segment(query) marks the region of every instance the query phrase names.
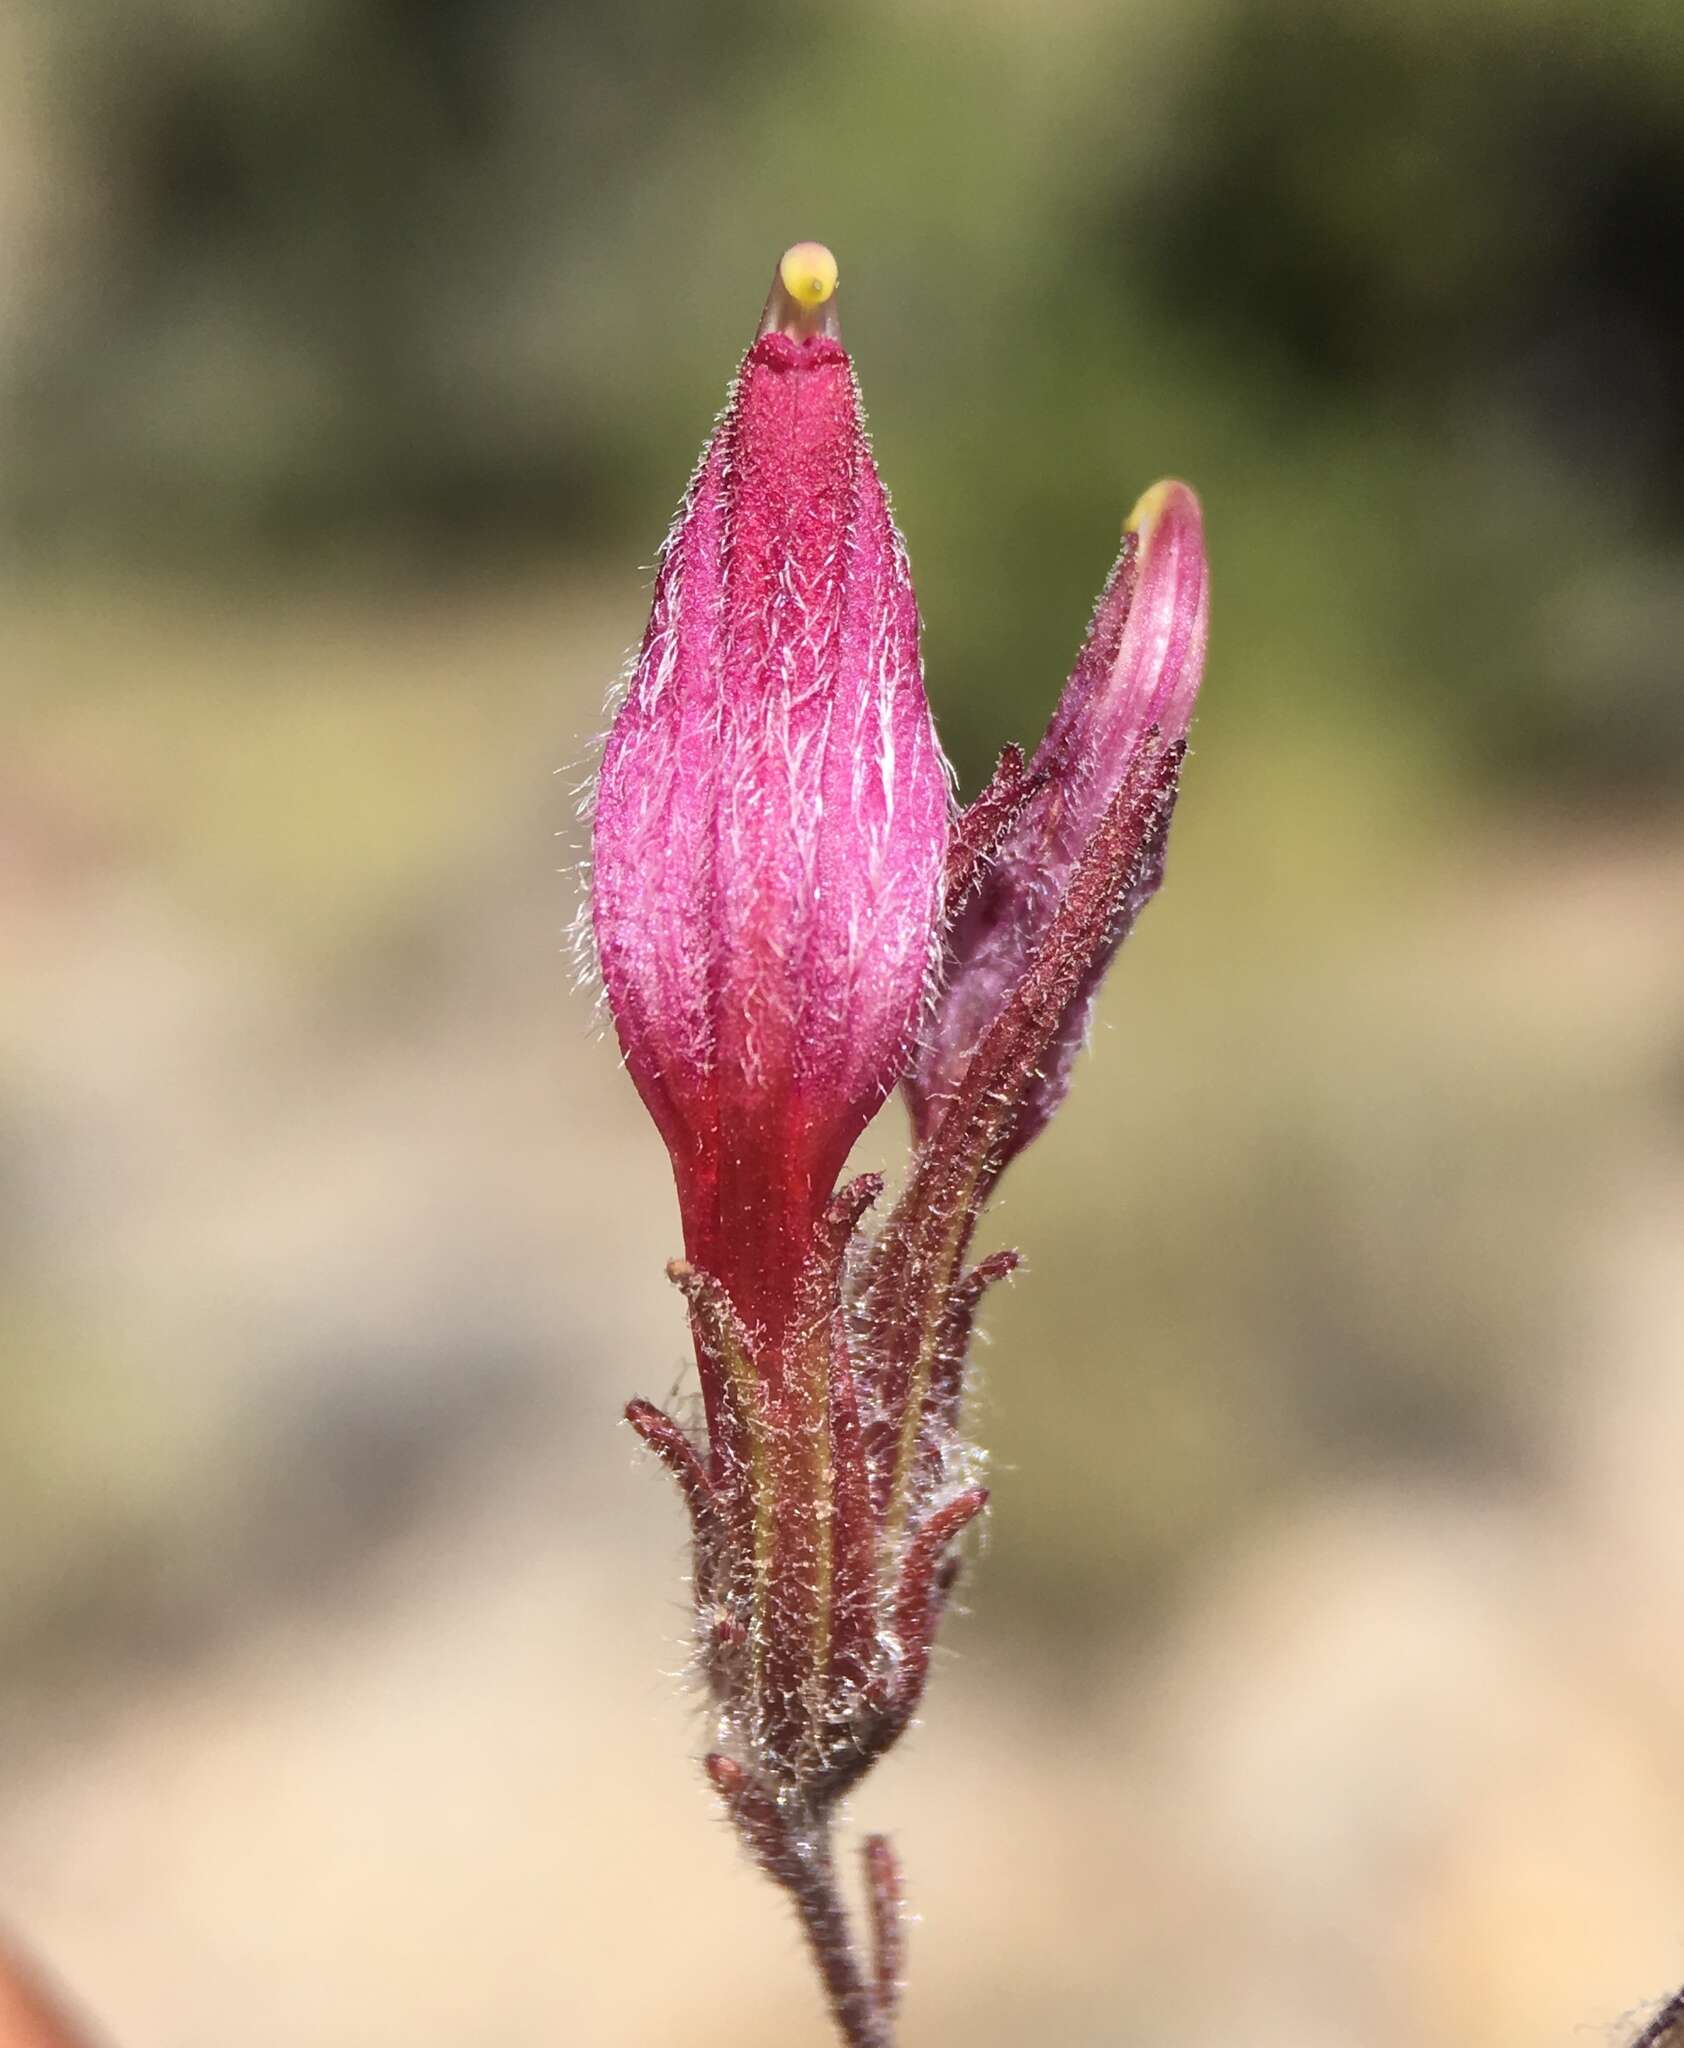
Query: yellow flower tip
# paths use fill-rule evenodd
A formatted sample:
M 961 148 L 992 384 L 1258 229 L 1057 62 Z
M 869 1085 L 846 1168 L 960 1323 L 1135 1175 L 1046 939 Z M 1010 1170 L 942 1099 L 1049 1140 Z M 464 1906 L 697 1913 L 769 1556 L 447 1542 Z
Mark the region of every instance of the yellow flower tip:
M 763 336 L 776 332 L 802 342 L 818 337 L 840 340 L 835 294 L 839 278 L 836 259 L 827 247 L 815 242 L 803 242 L 790 247 L 779 260 L 763 312 L 759 332 Z
M 1181 487 L 1171 480 L 1164 480 L 1155 484 L 1142 494 L 1125 522 L 1126 530 L 1138 534 L 1142 547 L 1148 543 L 1152 531 L 1171 496 Z
M 838 268 L 835 257 L 827 247 L 816 242 L 801 242 L 789 248 L 779 261 L 779 278 L 785 290 L 798 305 L 811 311 L 825 304 L 837 290 Z

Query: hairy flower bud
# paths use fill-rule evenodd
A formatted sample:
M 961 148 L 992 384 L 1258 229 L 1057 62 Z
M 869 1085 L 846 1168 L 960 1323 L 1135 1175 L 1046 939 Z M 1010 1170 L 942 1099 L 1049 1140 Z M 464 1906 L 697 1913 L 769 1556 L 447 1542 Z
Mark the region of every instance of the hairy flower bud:
M 1043 1128 L 1067 1091 L 1098 986 L 1118 946 L 1161 882 L 1173 793 L 1141 772 L 1154 754 L 1167 755 L 1184 742 L 1202 672 L 1208 624 L 1208 589 L 1201 514 L 1197 498 L 1185 484 L 1164 481 L 1144 495 L 1127 522 L 1120 554 L 1097 603 L 1089 633 L 1043 740 L 1021 781 L 1027 795 L 1010 819 L 976 888 L 958 908 L 946 941 L 943 986 L 924 1041 L 905 1082 L 917 1135 L 926 1139 L 989 1028 L 998 1019 L 1046 940 L 1080 861 L 1110 808 L 1132 779 L 1158 812 L 1148 843 L 1016 1108 L 1015 1117 L 994 1158 L 995 1173 Z
M 672 1155 L 689 1258 L 723 1285 L 745 1325 L 777 1342 L 816 1222 L 851 1146 L 902 1071 L 931 961 L 952 801 L 923 690 L 916 609 L 905 556 L 867 441 L 853 367 L 835 331 L 833 259 L 809 243 L 785 256 L 762 322 L 663 550 L 647 633 L 604 753 L 595 809 L 593 919 L 602 975 L 628 1068 Z
M 663 551 L 649 627 L 605 752 L 597 796 L 593 917 L 604 982 L 629 1069 L 667 1144 L 677 1180 L 687 1255 L 667 1268 L 690 1313 L 706 1433 L 638 1399 L 625 1418 L 676 1481 L 692 1523 L 696 1669 L 713 1716 L 705 1769 L 744 1847 L 795 1903 L 847 2048 L 891 2048 L 903 1966 L 902 1873 L 886 1838 L 864 1845 L 869 1957 L 856 1953 L 838 1885 L 831 1834 L 838 1803 L 913 1724 L 970 1529 L 986 1507 L 985 1459 L 965 1435 L 965 1359 L 982 1300 L 1017 1264 L 1010 1250 L 971 1261 L 977 1219 L 1000 1171 L 1061 1098 L 1099 976 L 1157 881 L 1205 639 L 1205 577 L 1198 503 L 1183 485 L 1159 485 L 1138 507 L 1072 679 L 1034 762 L 1008 747 L 990 787 L 956 819 L 922 691 L 916 618 L 905 561 L 865 440 L 852 368 L 835 331 L 835 259 L 811 242 L 785 252 L 761 326 Z M 893 1210 L 868 1232 L 881 1175 L 832 1188 L 850 1146 L 907 1062 L 919 1145 Z M 938 945 L 948 970 L 920 1051 L 910 1049 Z

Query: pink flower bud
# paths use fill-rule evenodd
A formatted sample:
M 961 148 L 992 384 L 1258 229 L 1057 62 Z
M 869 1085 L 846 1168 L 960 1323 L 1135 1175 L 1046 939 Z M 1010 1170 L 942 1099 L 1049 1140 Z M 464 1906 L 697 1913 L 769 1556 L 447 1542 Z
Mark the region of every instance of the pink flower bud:
M 904 1067 L 932 956 L 952 803 L 922 684 L 917 616 L 905 555 L 867 442 L 853 367 L 835 331 L 833 261 L 814 244 L 785 257 L 767 311 L 663 549 L 648 629 L 602 758 L 594 833 L 593 919 L 601 972 L 628 1068 L 671 1153 L 689 1258 L 724 1286 L 744 1324 L 777 1342 L 820 1214 L 851 1146 Z
M 964 1356 L 985 1291 L 1016 1266 L 1009 1250 L 969 1263 L 975 1224 L 1000 1171 L 1062 1097 L 1099 978 L 1157 881 L 1206 639 L 1205 569 L 1198 503 L 1184 485 L 1160 484 L 1137 508 L 1070 683 L 1032 764 L 1009 747 L 989 788 L 956 822 L 919 675 L 918 626 L 903 554 L 866 444 L 852 368 L 835 332 L 831 254 L 806 243 L 785 253 L 764 319 L 664 549 L 649 628 L 606 748 L 597 796 L 593 914 L 602 973 L 628 1067 L 672 1154 L 688 1255 L 667 1268 L 688 1305 L 706 1416 L 705 1439 L 641 1399 L 625 1416 L 676 1481 L 692 1519 L 697 1666 L 714 1718 L 706 1770 L 743 1844 L 798 1908 L 842 2039 L 853 2048 L 888 2048 L 902 1976 L 902 1880 L 886 1839 L 866 1844 L 870 1959 L 855 1955 L 830 1847 L 837 1804 L 913 1723 L 968 1528 L 987 1505 L 981 1457 L 964 1438 Z M 907 1062 L 940 928 L 947 975 L 907 1083 L 920 1141 L 902 1192 L 874 1235 L 862 1226 L 884 1183 L 872 1174 L 830 1192 L 852 1142 Z
M 1017 1104 L 1012 1126 L 994 1154 L 994 1173 L 1039 1132 L 1065 1095 L 1100 981 L 1121 942 L 1160 883 L 1174 784 L 1145 774 L 1150 754 L 1168 755 L 1184 742 L 1202 672 L 1208 621 L 1208 589 L 1201 514 L 1196 495 L 1184 484 L 1164 481 L 1145 494 L 1129 518 L 1120 554 L 1098 601 L 1087 638 L 1051 723 L 1021 785 L 1031 793 L 1017 806 L 975 891 L 959 908 L 947 938 L 943 988 L 906 1086 L 919 1139 L 929 1137 L 990 1026 L 999 1018 L 1046 941 L 1084 852 L 1130 778 L 1160 813 L 1147 848 Z M 975 809 L 990 809 L 993 791 Z

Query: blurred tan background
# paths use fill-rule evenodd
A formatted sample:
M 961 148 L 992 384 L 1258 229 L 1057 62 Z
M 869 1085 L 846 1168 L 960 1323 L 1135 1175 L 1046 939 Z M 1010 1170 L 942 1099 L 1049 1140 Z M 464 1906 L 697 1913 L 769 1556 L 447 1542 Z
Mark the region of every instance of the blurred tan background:
M 898 1835 L 918 1907 L 906 2048 L 1548 2048 L 1617 2040 L 1684 1971 L 1684 76 L 1676 7 L 1588 0 L 855 6 L 764 0 L 14 0 L 0 24 L 0 1778 L 0 1919 L 73 1987 L 114 2048 L 790 2047 L 826 2038 L 793 1931 L 709 1810 L 684 1694 L 680 1513 L 615 1416 L 681 1381 L 685 1336 L 660 1266 L 677 1242 L 665 1162 L 567 966 L 573 786 L 646 600 L 647 567 L 783 245 L 816 234 L 840 252 L 844 316 L 920 585 L 934 703 L 968 788 L 1002 738 L 1039 732 L 1137 490 L 1171 470 L 1203 490 L 1215 565 L 1214 653 L 1165 891 L 1126 953 L 1066 1116 L 1008 1179 L 994 1224 L 1030 1270 L 991 1310 L 977 1427 L 997 1453 L 995 1514 L 918 1733 L 857 1804 Z M 861 1151 L 899 1156 L 893 1106 Z

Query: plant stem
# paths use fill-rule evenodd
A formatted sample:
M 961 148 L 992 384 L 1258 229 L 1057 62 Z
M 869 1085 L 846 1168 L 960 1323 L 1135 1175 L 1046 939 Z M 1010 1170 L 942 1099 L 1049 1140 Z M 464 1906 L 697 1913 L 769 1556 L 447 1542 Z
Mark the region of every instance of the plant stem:
M 1684 2028 L 1684 1989 L 1668 2001 L 1633 2044 L 1633 2048 L 1670 2048 L 1671 2043 L 1684 2037 L 1674 2030 Z
M 846 2048 L 894 2048 L 891 2023 L 859 1966 L 837 1881 L 827 1828 L 801 1843 L 778 1872 L 794 1900 L 828 1995 L 833 2016 Z

